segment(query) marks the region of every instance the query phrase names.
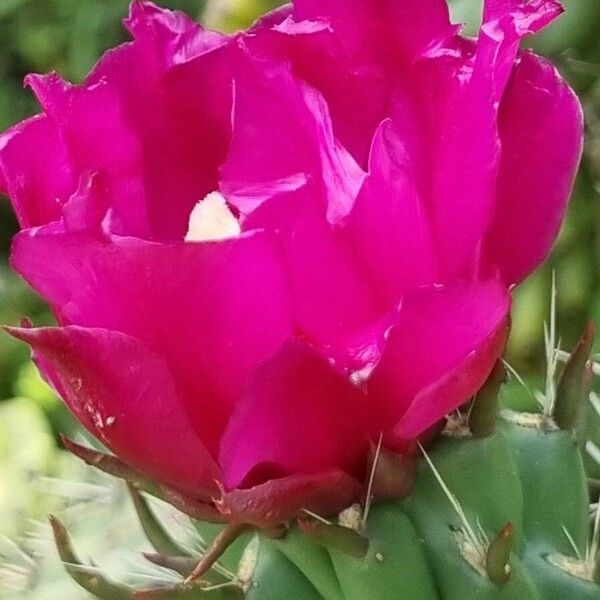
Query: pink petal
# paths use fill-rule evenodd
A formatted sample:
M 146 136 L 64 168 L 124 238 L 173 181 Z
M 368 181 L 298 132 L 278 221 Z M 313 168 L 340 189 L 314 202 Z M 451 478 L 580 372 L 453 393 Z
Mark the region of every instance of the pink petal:
M 1 191 L 9 195 L 21 227 L 28 227 L 41 225 L 59 218 L 61 205 L 70 195 L 76 184 L 76 178 L 73 174 L 69 156 L 66 152 L 58 130 L 53 122 L 47 117 L 42 115 L 27 120 L 17 125 L 0 136 L 0 170 L 2 177 Z
M 252 486 L 277 476 L 299 473 L 307 474 L 339 468 L 359 475 L 368 446 L 368 440 L 363 429 L 365 422 L 363 414 L 365 410 L 364 397 L 347 379 L 305 343 L 299 340 L 292 340 L 271 358 L 258 366 L 248 382 L 242 396 L 231 417 L 221 443 L 220 462 L 223 468 L 227 489 Z
M 364 0 L 350 0 L 343 2 L 336 0 L 297 0 L 294 4 L 294 14 L 297 20 L 308 19 L 325 19 L 329 21 L 345 46 L 351 53 L 369 56 L 378 51 L 382 54 L 395 46 L 399 46 L 412 58 L 427 47 L 449 35 L 453 32 L 449 19 L 448 5 L 444 0 L 385 0 L 375 3 L 371 3 Z
M 47 234 L 43 231 L 23 231 L 15 240 L 12 259 L 15 269 L 52 304 L 63 323 L 118 330 L 138 338 L 166 359 L 185 395 L 191 419 L 209 450 L 216 451 L 221 430 L 248 374 L 257 362 L 271 355 L 291 333 L 292 327 L 288 282 L 277 241 L 273 235 L 263 232 L 219 242 L 164 245 L 128 238 L 103 239 L 86 232 L 57 235 Z
M 503 13 L 490 9 L 487 14 L 495 19 L 483 23 L 472 64 L 468 58 L 463 67 L 454 74 L 448 68 L 438 71 L 443 78 L 454 75 L 455 81 L 444 101 L 444 115 L 439 126 L 430 134 L 435 145 L 432 157 L 433 178 L 431 197 L 435 234 L 444 277 L 451 278 L 462 272 L 475 251 L 492 219 L 500 154 L 500 143 L 497 128 L 498 107 L 515 60 L 520 39 L 544 26 L 559 13 L 557 4 L 549 0 L 537 0 L 527 4 L 520 3 Z
M 247 43 L 270 49 L 271 55 L 288 57 L 291 61 L 296 74 L 323 94 L 329 106 L 336 136 L 362 166 L 366 166 L 371 140 L 378 125 L 387 116 L 390 99 L 396 87 L 404 87 L 406 80 L 404 69 L 425 52 L 427 48 L 454 34 L 456 29 L 449 24 L 448 9 L 445 0 L 423 0 L 384 1 L 376 4 L 355 0 L 348 2 L 303 0 L 294 4 L 294 18 L 275 24 L 271 33 L 262 29 L 257 37 Z
M 369 399 L 373 404 L 372 414 L 379 420 L 378 427 L 385 432 L 395 427 L 395 436 L 403 438 L 416 437 L 466 401 L 480 388 L 503 349 L 506 333 L 506 324 L 509 307 L 509 297 L 505 287 L 497 281 L 477 283 L 457 283 L 447 286 L 425 288 L 411 292 L 404 297 L 397 324 L 390 333 L 384 353 L 368 384 Z
M 334 138 L 327 105 L 318 92 L 293 77 L 289 65 L 280 61 L 262 60 L 243 60 L 235 74 L 235 90 L 233 120 L 233 134 L 229 156 L 221 170 L 221 188 L 226 198 L 246 216 L 269 198 L 268 193 L 279 184 L 289 186 L 288 181 L 315 179 L 318 192 L 323 199 L 329 221 L 334 223 L 349 212 L 365 175 L 347 151 Z M 261 196 L 247 192 L 265 186 L 265 194 Z
M 250 524 L 265 528 L 272 527 L 288 522 L 308 510 L 324 517 L 336 515 L 342 510 L 358 500 L 363 490 L 363 484 L 340 469 L 308 475 L 295 475 L 272 480 L 249 489 L 237 489 L 224 493 L 216 508 L 230 521 Z
M 273 228 L 278 227 L 291 284 L 295 321 L 298 331 L 307 336 L 319 346 L 339 346 L 342 339 L 378 320 L 389 308 L 378 298 L 368 272 L 360 264 L 351 246 L 341 230 L 331 226 L 311 195 L 313 187 L 307 186 L 293 196 L 282 197 L 264 205 L 253 214 L 249 220 L 256 226 L 260 223 Z
M 199 25 L 184 15 L 160 9 L 146 1 L 132 4 L 132 15 L 127 22 L 136 40 L 108 52 L 81 86 L 71 86 L 56 76 L 29 76 L 26 81 L 34 90 L 46 114 L 47 129 L 36 133 L 41 160 L 51 155 L 53 163 L 47 170 L 56 174 L 49 178 L 35 161 L 37 151 L 32 156 L 20 151 L 18 166 L 3 167 L 13 202 L 24 205 L 23 212 L 39 213 L 39 206 L 64 203 L 75 190 L 80 177 L 87 173 L 95 173 L 106 204 L 111 205 L 110 224 L 112 231 L 152 239 L 183 239 L 189 215 L 196 202 L 218 187 L 218 166 L 226 154 L 230 136 L 231 76 L 226 76 L 227 37 L 201 30 Z M 20 191 L 18 169 L 36 172 L 35 189 Z M 57 217 L 57 208 L 23 224 L 39 225 Z M 30 136 L 17 142 L 18 134 L 12 144 L 20 147 L 31 142 Z M 63 183 L 67 167 L 75 172 Z M 193 62 L 183 75 L 179 71 Z
M 391 306 L 395 306 L 399 301 L 403 292 L 410 288 L 432 283 L 436 277 L 436 260 L 432 243 L 430 227 L 422 200 L 417 189 L 415 178 L 406 149 L 394 131 L 390 120 L 382 123 L 375 135 L 370 160 L 370 173 L 346 222 L 345 232 L 356 255 L 365 269 L 371 272 L 381 294 Z
M 499 124 L 502 148 L 495 214 L 492 226 L 486 238 L 484 255 L 491 268 L 500 268 L 503 279 L 509 284 L 519 282 L 545 259 L 558 233 L 571 191 L 581 154 L 583 138 L 583 121 L 580 101 L 552 65 L 530 53 L 524 53 L 516 70 L 500 107 Z
M 214 488 L 214 479 L 219 477 L 219 469 L 196 433 L 188 418 L 174 378 L 165 361 L 137 339 L 118 332 L 102 329 L 88 329 L 73 327 L 32 329 L 14 328 L 8 330 L 12 335 L 31 344 L 35 357 L 41 360 L 43 374 L 60 392 L 65 402 L 85 427 L 128 464 L 180 489 L 197 494 L 209 494 Z

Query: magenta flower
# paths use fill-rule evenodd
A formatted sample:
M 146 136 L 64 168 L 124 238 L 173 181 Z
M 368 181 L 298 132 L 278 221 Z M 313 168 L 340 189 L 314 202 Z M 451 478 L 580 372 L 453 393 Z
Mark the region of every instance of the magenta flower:
M 544 260 L 559 229 L 581 152 L 582 122 L 579 102 L 553 66 L 529 52 L 518 52 L 518 40 L 549 23 L 561 10 L 555 0 L 488 0 L 478 40 L 461 38 L 443 0 L 300 0 L 261 19 L 252 29 L 230 36 L 205 31 L 186 17 L 138 0 L 126 23 L 135 40 L 108 52 L 81 86 L 72 86 L 55 75 L 27 77 L 44 111 L 0 137 L 0 183 L 12 201 L 23 231 L 14 240 L 12 266 L 54 307 L 59 327 L 11 329 L 12 334 L 30 343 L 40 369 L 82 423 L 126 463 L 202 502 L 222 493 L 219 509 L 233 519 L 275 521 L 306 505 L 327 513 L 343 507 L 360 493 L 369 444 L 381 436 L 387 449 L 400 450 L 470 398 L 483 383 L 503 349 L 508 326 L 509 290 Z

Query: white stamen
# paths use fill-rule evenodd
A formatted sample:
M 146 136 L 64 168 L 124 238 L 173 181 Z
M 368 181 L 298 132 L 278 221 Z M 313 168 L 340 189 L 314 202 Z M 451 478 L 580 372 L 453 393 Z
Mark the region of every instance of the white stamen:
M 197 203 L 191 212 L 189 220 L 188 231 L 185 237 L 185 241 L 194 242 L 214 240 L 218 240 L 236 237 L 240 235 L 241 230 L 238 222 L 228 207 L 225 199 L 220 193 L 215 191 L 210 193 L 202 200 Z

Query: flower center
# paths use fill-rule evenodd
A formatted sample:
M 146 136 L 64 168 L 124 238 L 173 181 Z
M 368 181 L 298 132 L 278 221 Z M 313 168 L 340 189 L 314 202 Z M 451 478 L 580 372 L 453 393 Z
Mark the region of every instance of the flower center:
M 225 239 L 239 236 L 241 231 L 240 226 L 237 220 L 230 210 L 223 195 L 216 191 L 210 193 L 202 200 L 198 202 L 190 213 L 188 230 L 184 240 L 188 242 L 193 242 Z

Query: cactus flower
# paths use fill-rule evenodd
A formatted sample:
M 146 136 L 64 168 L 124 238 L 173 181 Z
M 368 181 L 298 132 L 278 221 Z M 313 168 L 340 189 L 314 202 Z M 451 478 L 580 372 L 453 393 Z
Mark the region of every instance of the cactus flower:
M 305 508 L 331 515 L 362 494 L 369 450 L 379 438 L 385 450 L 404 451 L 480 389 L 504 348 L 508 326 L 509 290 L 545 259 L 560 227 L 582 149 L 582 118 L 578 100 L 550 63 L 518 48 L 520 39 L 548 24 L 562 10 L 555 0 L 488 0 L 478 39 L 466 39 L 450 21 L 445 0 L 299 0 L 264 17 L 250 29 L 228 36 L 205 30 L 181 13 L 163 10 L 144 0 L 133 2 L 127 26 L 134 40 L 107 53 L 81 85 L 68 84 L 56 74 L 27 77 L 43 112 L 0 136 L 0 186 L 10 197 L 22 229 L 13 242 L 12 266 L 53 307 L 59 326 L 11 328 L 11 334 L 31 344 L 37 365 L 78 419 L 126 465 L 192 500 L 215 506 L 224 519 L 273 526 Z

